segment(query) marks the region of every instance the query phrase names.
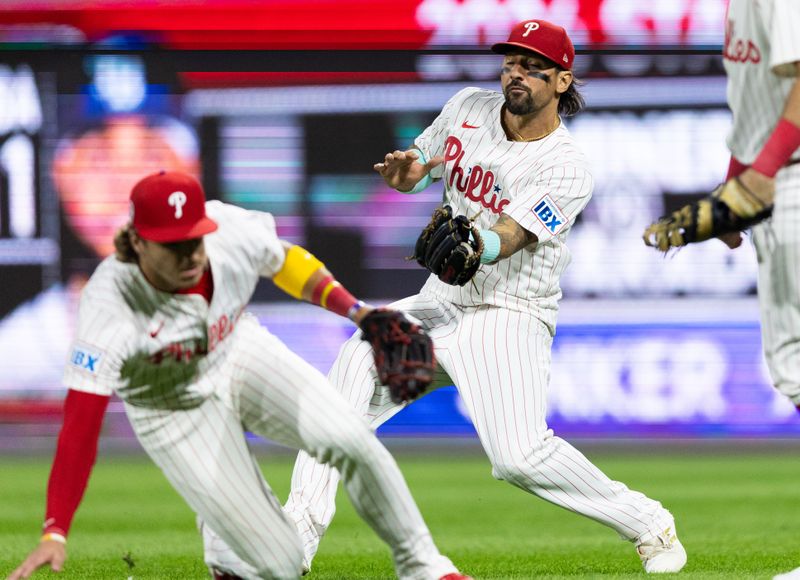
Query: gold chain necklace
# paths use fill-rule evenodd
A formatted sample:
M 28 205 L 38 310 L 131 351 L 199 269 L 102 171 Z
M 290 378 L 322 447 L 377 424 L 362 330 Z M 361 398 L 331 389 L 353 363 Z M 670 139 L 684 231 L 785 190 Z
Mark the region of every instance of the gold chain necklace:
M 542 139 L 550 134 L 556 130 L 560 125 L 560 120 L 553 128 L 547 131 L 541 135 L 533 138 L 527 138 L 523 137 L 520 133 L 508 125 L 506 126 L 516 138 L 515 140 L 521 142 L 529 142 L 536 141 Z

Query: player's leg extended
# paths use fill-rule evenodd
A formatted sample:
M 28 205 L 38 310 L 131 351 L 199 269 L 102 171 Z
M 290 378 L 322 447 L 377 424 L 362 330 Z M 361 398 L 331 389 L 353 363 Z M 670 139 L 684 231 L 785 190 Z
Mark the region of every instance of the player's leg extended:
M 356 511 L 391 548 L 398 576 L 402 578 L 438 578 L 456 570 L 450 561 L 439 553 L 395 461 L 374 435 L 365 421 L 341 395 L 334 390 L 324 376 L 262 328 L 241 328 L 242 334 L 237 345 L 235 388 L 243 421 L 248 430 L 287 445 L 302 449 L 317 461 L 335 467 L 342 476 L 346 490 Z
M 313 558 L 320 539 L 329 525 L 335 513 L 335 501 L 339 477 L 339 473 L 328 465 L 322 464 L 304 452 L 300 452 L 293 472 L 291 490 L 285 509 L 297 523 L 303 539 L 308 565 Z M 349 403 L 358 415 L 366 418 L 372 429 L 376 429 L 404 407 L 392 402 L 387 388 L 377 382 L 371 347 L 360 338 L 360 332 L 356 332 L 342 347 L 328 375 L 329 382 Z M 434 343 L 439 344 L 435 333 L 447 328 L 444 323 L 453 319 L 452 315 L 442 310 L 440 302 L 424 296 L 413 296 L 390 305 L 419 320 L 424 328 L 434 333 Z
M 441 363 L 454 379 L 474 422 L 483 446 L 491 460 L 494 476 L 562 507 L 591 518 L 612 528 L 624 538 L 646 543 L 664 533 L 665 529 L 674 525 L 671 515 L 659 503 L 610 479 L 569 443 L 553 435 L 545 420 L 552 340 L 547 327 L 534 316 L 493 307 L 482 307 L 466 312 L 458 329 L 457 348 L 451 349 Z
M 302 569 L 302 545 L 294 525 L 283 512 L 279 502 L 264 480 L 249 451 L 240 419 L 224 396 L 214 395 L 197 408 L 175 412 L 144 409 L 127 406 L 128 415 L 140 441 L 147 452 L 202 521 L 206 565 L 245 578 L 298 578 Z
M 765 355 L 773 383 L 778 390 L 796 405 L 800 405 L 800 196 L 800 165 L 793 165 L 779 172 L 776 179 L 776 201 L 772 219 L 753 228 L 753 238 L 759 259 L 758 291 L 762 322 L 762 331 Z

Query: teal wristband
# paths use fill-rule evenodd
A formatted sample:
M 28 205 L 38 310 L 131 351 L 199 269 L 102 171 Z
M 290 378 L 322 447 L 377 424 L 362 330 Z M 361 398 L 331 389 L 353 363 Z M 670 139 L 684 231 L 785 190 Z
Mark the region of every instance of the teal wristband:
M 486 264 L 494 261 L 499 256 L 501 247 L 501 243 L 499 235 L 495 232 L 491 230 L 479 230 L 479 234 L 484 244 L 484 250 L 480 258 L 481 264 Z
M 428 187 L 433 181 L 429 172 L 410 190 L 406 192 L 400 192 L 403 193 L 410 194 L 414 194 L 418 193 Z M 418 155 L 418 162 L 424 165 L 428 162 L 425 155 L 420 149 L 413 148 Z
M 418 193 L 428 187 L 433 181 L 430 174 L 426 174 L 424 178 L 419 181 L 411 190 L 407 192 L 402 192 L 409 194 L 414 194 Z

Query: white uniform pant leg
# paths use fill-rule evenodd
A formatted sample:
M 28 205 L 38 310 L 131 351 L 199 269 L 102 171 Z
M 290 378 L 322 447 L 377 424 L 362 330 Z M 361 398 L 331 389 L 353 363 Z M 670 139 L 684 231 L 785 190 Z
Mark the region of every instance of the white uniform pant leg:
M 300 539 L 293 525 L 283 512 L 278 501 L 264 480 L 249 451 L 240 419 L 227 397 L 214 395 L 197 408 L 178 411 L 152 410 L 127 405 L 128 416 L 143 447 L 202 522 L 206 564 L 244 578 L 297 578 L 301 575 L 302 549 Z
M 766 360 L 774 386 L 796 405 L 800 405 L 800 164 L 781 170 L 776 177 L 776 202 L 771 220 L 764 222 L 753 228 L 753 238 L 759 262 L 758 277 L 758 292 L 762 323 L 762 336 Z
M 376 429 L 406 406 L 392 403 L 387 387 L 378 383 L 371 346 L 361 339 L 361 334 L 358 330 L 342 347 L 328 375 L 329 381 L 361 418 L 365 417 L 371 428 Z M 285 509 L 295 520 L 299 527 L 308 561 L 314 557 L 320 540 L 335 514 L 335 504 L 339 475 L 336 469 L 318 462 L 307 453 L 300 451 L 293 471 L 291 490 Z M 390 305 L 416 318 L 426 329 L 453 317 L 442 310 L 441 303 L 432 299 L 417 295 Z
M 454 380 L 474 423 L 483 446 L 491 460 L 494 476 L 571 511 L 587 516 L 616 530 L 624 539 L 647 541 L 673 523 L 671 516 L 659 503 L 610 479 L 569 443 L 555 436 L 546 424 L 547 391 L 550 371 L 552 338 L 546 326 L 534 316 L 500 308 L 487 306 L 467 310 L 460 322 L 457 333 L 440 358 L 440 363 Z
M 234 382 L 243 421 L 248 430 L 287 445 L 302 449 L 317 461 L 335 468 L 342 476 L 347 493 L 357 512 L 390 547 L 398 577 L 425 580 L 436 579 L 456 570 L 451 562 L 440 554 L 393 458 L 377 439 L 364 420 L 341 395 L 334 390 L 324 376 L 264 329 L 250 326 L 244 328 L 240 325 L 243 336 L 239 343 Z

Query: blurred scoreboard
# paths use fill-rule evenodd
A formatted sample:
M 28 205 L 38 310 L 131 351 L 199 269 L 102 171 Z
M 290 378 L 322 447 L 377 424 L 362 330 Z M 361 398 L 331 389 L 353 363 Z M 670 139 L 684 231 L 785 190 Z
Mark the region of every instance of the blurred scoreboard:
M 36 75 L 31 68 L 23 64 L 11 65 L 0 64 L 0 274 L 3 279 L 0 283 L 0 315 L 24 295 L 30 295 L 47 287 L 59 279 L 60 267 L 58 203 L 47 179 L 43 179 L 49 159 L 47 143 L 52 141 L 54 128 L 54 83 L 51 75 Z

